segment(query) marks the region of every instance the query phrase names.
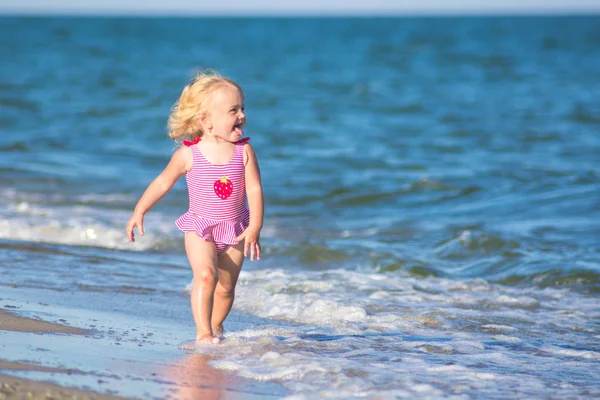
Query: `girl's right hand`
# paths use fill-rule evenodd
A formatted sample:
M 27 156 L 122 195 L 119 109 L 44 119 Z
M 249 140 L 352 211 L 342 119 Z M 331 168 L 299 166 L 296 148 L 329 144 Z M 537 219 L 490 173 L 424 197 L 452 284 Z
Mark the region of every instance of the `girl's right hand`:
M 144 233 L 143 224 L 144 215 L 138 212 L 134 212 L 134 213 L 129 220 L 127 225 L 126 232 L 128 238 L 130 242 L 135 242 L 134 234 L 133 231 L 136 226 L 138 227 L 138 230 L 143 237 Z

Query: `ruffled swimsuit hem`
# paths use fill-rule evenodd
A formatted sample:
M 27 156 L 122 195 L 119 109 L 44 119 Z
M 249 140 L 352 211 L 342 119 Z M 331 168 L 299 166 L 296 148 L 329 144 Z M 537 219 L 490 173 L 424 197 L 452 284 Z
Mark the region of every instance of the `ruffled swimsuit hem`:
M 229 245 L 234 245 L 239 242 L 235 239 L 245 231 L 249 224 L 249 211 L 246 209 L 240 218 L 232 220 L 213 220 L 201 217 L 193 212 L 189 211 L 180 216 L 175 223 L 178 228 L 184 232 L 194 232 L 199 236 L 206 240 Z

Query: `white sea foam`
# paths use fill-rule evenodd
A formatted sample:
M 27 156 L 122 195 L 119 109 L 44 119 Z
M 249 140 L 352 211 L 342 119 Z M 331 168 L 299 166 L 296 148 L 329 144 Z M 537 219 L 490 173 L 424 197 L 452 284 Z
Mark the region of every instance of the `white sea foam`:
M 523 341 L 517 337 L 511 336 L 501 335 L 498 335 L 491 337 L 495 340 L 505 342 L 514 343 L 518 343 Z
M 575 357 L 579 357 L 587 359 L 600 360 L 600 351 L 584 350 L 578 350 L 574 349 L 562 348 L 554 346 L 547 346 L 542 349 L 549 353 L 555 354 L 560 356 Z
M 481 330 L 490 333 L 500 333 L 513 332 L 517 331 L 517 328 L 511 326 L 492 324 L 481 325 Z
M 216 358 L 211 363 L 214 367 L 232 370 L 246 378 L 280 382 L 294 393 L 289 399 L 304 398 L 469 398 L 473 392 L 499 397 L 508 386 L 517 397 L 534 391 L 542 397 L 577 395 L 578 389 L 560 380 L 550 387 L 545 382 L 548 375 L 537 366 L 559 361 L 571 375 L 590 374 L 591 363 L 598 363 L 598 352 L 594 340 L 585 330 L 593 329 L 590 320 L 599 315 L 595 299 L 561 289 L 524 289 L 494 285 L 481 280 L 459 281 L 431 277 L 422 279 L 399 273 L 385 275 L 343 270 L 305 271 L 269 268 L 242 271 L 234 308 L 270 321 L 261 329 L 229 333 L 225 342 L 237 349 L 222 359 Z M 561 310 L 572 310 L 567 314 L 557 312 L 555 301 L 561 301 Z M 276 322 L 294 324 L 291 328 L 281 329 Z M 554 341 L 571 344 L 574 348 L 553 345 Z M 565 358 L 580 361 L 565 365 Z
M 173 231 L 164 225 L 149 227 L 150 223 L 146 225 L 146 234 L 142 239 L 136 231 L 136 243 L 130 243 L 127 239 L 124 229 L 128 217 L 122 215 L 122 226 L 117 225 L 117 220 L 112 223 L 101 223 L 96 217 L 87 218 L 81 216 L 87 211 L 82 209 L 66 210 L 61 213 L 58 209 L 47 210 L 37 207 L 27 207 L 28 215 L 23 215 L 16 218 L 0 218 L 0 238 L 6 239 L 50 243 L 92 246 L 130 250 L 144 250 L 153 247 L 161 241 L 161 232 Z
M 143 250 L 154 247 L 163 241 L 165 236 L 172 236 L 176 230 L 172 220 L 157 213 L 147 216 L 145 223 L 146 234 L 142 237 L 136 230 L 136 243 L 131 243 L 126 239 L 125 228 L 131 213 L 125 211 L 101 209 L 85 206 L 63 206 L 59 205 L 45 206 L 40 194 L 24 195 L 13 190 L 6 190 L 0 194 L 0 204 L 4 211 L 0 213 L 0 238 L 6 239 L 50 243 L 92 246 L 130 250 Z M 122 199 L 124 195 L 83 195 L 81 200 L 109 202 L 116 199 Z M 54 197 L 54 201 L 60 200 Z

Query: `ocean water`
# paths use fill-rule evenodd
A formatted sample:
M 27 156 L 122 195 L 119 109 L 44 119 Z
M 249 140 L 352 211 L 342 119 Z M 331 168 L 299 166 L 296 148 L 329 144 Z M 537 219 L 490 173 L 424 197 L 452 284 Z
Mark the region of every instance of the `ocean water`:
M 213 68 L 238 81 L 246 91 L 247 127 L 262 170 L 266 209 L 262 260 L 244 265 L 227 338 L 221 347 L 195 349 L 212 356 L 209 366 L 249 380 L 281 387 L 271 395 L 290 399 L 339 398 L 408 399 L 600 398 L 600 17 L 342 18 L 0 18 L 0 299 L 27 298 L 27 293 L 73 293 L 59 301 L 95 313 L 118 313 L 153 320 L 164 317 L 162 333 L 170 323 L 180 329 L 168 346 L 194 338 L 186 297 L 191 276 L 175 219 L 188 208 L 184 179 L 146 216 L 146 235 L 131 245 L 123 233 L 131 210 L 148 183 L 164 168 L 174 148 L 165 128 L 171 106 L 196 69 Z M 147 398 L 159 395 L 161 387 L 130 388 L 122 394 Z M 143 309 L 127 303 L 129 298 L 144 304 Z

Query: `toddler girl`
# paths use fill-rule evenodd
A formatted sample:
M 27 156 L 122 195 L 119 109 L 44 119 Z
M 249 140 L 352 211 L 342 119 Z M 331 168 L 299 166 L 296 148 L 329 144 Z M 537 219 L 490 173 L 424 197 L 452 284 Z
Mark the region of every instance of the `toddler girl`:
M 189 210 L 176 220 L 176 224 L 185 234 L 185 248 L 193 273 L 193 287 L 191 293 L 191 307 L 197 331 L 196 342 L 219 343 L 223 335 L 223 323 L 232 307 L 236 283 L 245 257 L 249 254 L 251 261 L 260 259 L 261 250 L 259 238 L 263 222 L 263 193 L 257 157 L 247 138 L 241 139 L 246 120 L 243 91 L 237 83 L 216 73 L 201 73 L 185 87 L 179 99 L 173 108 L 168 123 L 170 137 L 175 140 L 186 137 L 191 140 L 183 140 L 183 146 L 176 150 L 167 166 L 149 185 L 137 204 L 127 226 L 126 233 L 131 242 L 135 241 L 133 231 L 137 225 L 140 235 L 144 234 L 143 217 L 172 187 L 182 175 L 186 175 L 189 197 Z

